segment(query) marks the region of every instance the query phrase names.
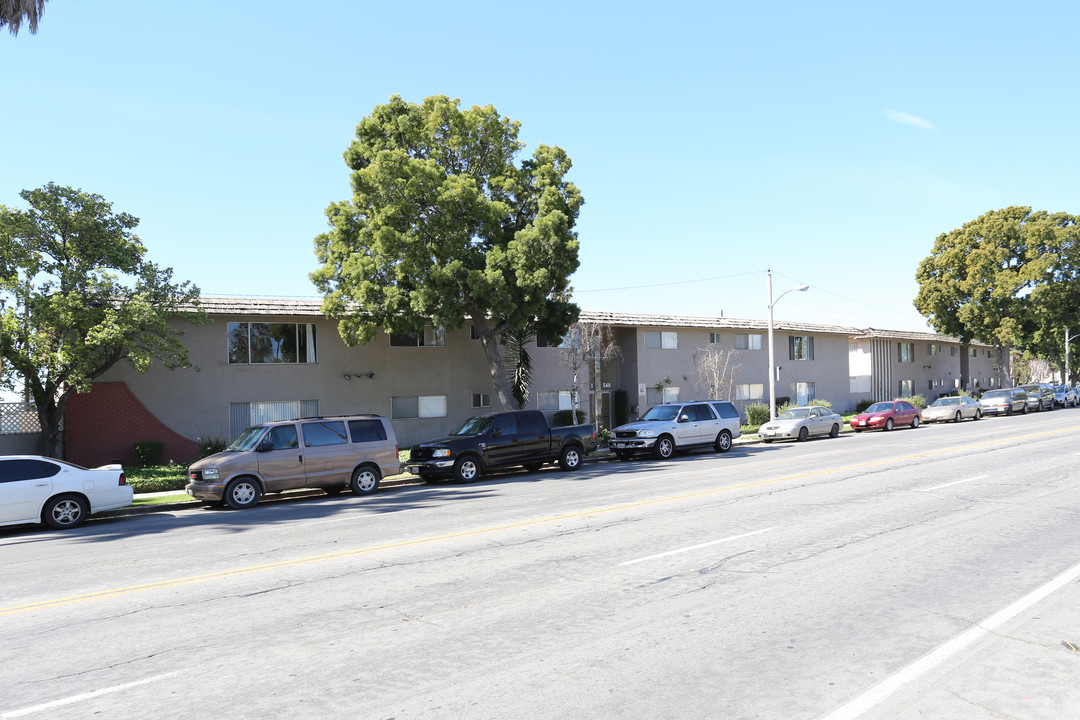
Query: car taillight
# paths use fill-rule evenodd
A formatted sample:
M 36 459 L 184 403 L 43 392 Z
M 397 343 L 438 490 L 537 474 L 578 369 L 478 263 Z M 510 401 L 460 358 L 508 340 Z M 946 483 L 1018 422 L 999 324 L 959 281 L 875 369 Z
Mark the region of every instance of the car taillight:
M 118 485 L 121 486 L 125 486 L 126 484 L 126 477 L 124 473 L 120 473 Z

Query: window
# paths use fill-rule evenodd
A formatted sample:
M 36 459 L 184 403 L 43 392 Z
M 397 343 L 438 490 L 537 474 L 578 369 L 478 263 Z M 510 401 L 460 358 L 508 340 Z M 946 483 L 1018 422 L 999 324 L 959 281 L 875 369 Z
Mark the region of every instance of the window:
M 913 380 L 899 380 L 899 396 L 904 397 L 910 397 L 913 393 Z
M 671 349 L 678 349 L 678 332 L 668 331 L 644 331 L 644 344 L 645 348 Z
M 470 325 L 470 339 L 475 340 L 480 339 L 480 335 L 475 325 Z
M 273 427 L 268 434 L 267 440 L 273 450 L 291 449 L 295 449 L 299 447 L 296 425 L 290 424 Z
M 238 437 L 246 428 L 264 423 L 288 420 L 305 417 L 319 416 L 319 400 L 306 400 L 301 401 L 253 402 L 230 403 L 229 407 L 230 417 L 230 435 L 232 440 Z
M 976 348 L 969 348 L 969 356 L 972 358 L 976 358 L 978 352 Z
M 930 356 L 934 356 L 940 353 L 941 346 L 938 344 L 927 344 L 927 354 Z
M 762 334 L 735 334 L 735 349 L 758 350 L 762 349 Z
M 352 420 L 348 421 L 348 426 L 353 443 L 380 441 L 387 441 L 387 434 L 382 421 L 377 419 L 364 419 L 360 420 Z
M 805 405 L 816 398 L 816 383 L 812 382 L 795 382 L 791 384 L 791 391 L 797 405 Z
M 33 459 L 12 459 L 0 462 L 0 483 L 14 482 L 39 479 L 56 476 L 60 471 L 60 466 L 45 461 Z
M 228 351 L 230 364 L 316 363 L 316 325 L 312 323 L 267 323 L 229 322 L 228 327 Z
M 344 421 L 319 421 L 301 424 L 305 447 L 317 447 L 347 444 L 348 440 Z
M 789 360 L 814 360 L 814 339 L 810 336 L 789 336 Z
M 646 402 L 651 405 L 666 403 L 680 402 L 680 387 L 666 386 L 659 390 L 654 387 L 647 388 L 647 393 Z
M 439 396 L 408 396 L 391 398 L 391 406 L 392 418 L 397 419 L 446 417 L 446 395 Z
M 959 389 L 961 386 L 960 382 L 960 378 L 954 378 L 954 388 Z
M 472 393 L 472 408 L 485 408 L 490 407 L 490 395 L 486 393 Z
M 929 379 L 928 389 L 932 390 L 938 388 L 944 387 L 944 379 Z
M 572 397 L 570 391 L 548 391 L 537 393 L 538 409 L 542 411 L 549 412 L 572 409 Z
M 425 325 L 422 335 L 414 332 L 396 333 L 390 333 L 390 345 L 394 347 L 440 347 L 445 346 L 445 329 L 441 327 L 436 327 L 429 325 Z
M 955 346 L 950 346 L 950 356 L 953 357 L 958 357 L 959 355 L 959 348 Z
M 763 391 L 764 385 L 760 384 L 741 384 L 736 386 L 736 399 L 743 400 L 757 401 L 762 400 L 764 396 Z
M 728 419 L 738 419 L 739 415 L 734 406 L 730 402 L 723 401 L 710 403 L 713 408 L 721 418 Z
M 914 343 L 907 343 L 901 342 L 897 344 L 897 354 L 898 362 L 905 363 L 910 363 L 914 362 Z
M 709 344 L 721 344 L 721 334 L 716 332 L 709 332 Z

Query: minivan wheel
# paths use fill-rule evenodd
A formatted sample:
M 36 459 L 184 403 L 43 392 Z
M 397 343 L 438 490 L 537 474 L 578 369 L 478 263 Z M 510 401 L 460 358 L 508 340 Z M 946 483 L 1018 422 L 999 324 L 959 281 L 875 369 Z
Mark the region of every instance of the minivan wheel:
M 726 453 L 732 448 L 732 440 L 731 433 L 727 430 L 721 430 L 716 439 L 714 445 L 715 452 Z
M 456 481 L 460 483 L 469 483 L 478 478 L 480 468 L 478 462 L 474 457 L 466 456 L 458 459 L 455 463 L 453 470 L 453 476 Z
M 654 456 L 658 459 L 667 459 L 671 458 L 675 451 L 674 443 L 671 437 L 665 435 L 658 438 L 653 448 Z
M 257 504 L 262 493 L 261 488 L 257 481 L 247 478 L 239 478 L 229 483 L 225 491 L 225 502 L 233 509 L 237 510 L 250 508 Z
M 380 480 L 379 473 L 369 466 L 363 466 L 356 469 L 353 474 L 350 483 L 350 487 L 353 493 L 359 495 L 367 495 L 375 492 L 378 488 Z

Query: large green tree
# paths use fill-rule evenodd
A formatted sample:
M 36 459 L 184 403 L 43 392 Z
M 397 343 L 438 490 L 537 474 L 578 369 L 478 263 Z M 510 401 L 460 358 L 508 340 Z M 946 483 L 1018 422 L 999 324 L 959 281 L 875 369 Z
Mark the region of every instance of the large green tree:
M 64 410 L 71 393 L 89 391 L 91 381 L 125 358 L 139 371 L 145 371 L 156 358 L 170 368 L 191 367 L 185 347 L 178 338 L 183 333 L 167 322 L 178 316 L 196 324 L 207 318 L 199 306 L 199 290 L 188 282 L 173 284 L 171 269 L 163 269 L 144 259 L 146 250 L 140 239 L 131 232 L 139 220 L 126 213 L 113 213 L 111 205 L 100 196 L 53 184 L 19 193 L 30 208 L 22 210 L 0 206 L 0 292 L 5 299 L 0 350 L 4 363 L 0 381 L 6 389 L 20 389 L 23 382 L 37 410 L 43 434 L 42 454 L 59 457 Z
M 964 344 L 976 339 L 993 344 L 1002 358 L 1004 346 L 1026 346 L 1042 326 L 1040 298 L 1051 301 L 1053 294 L 1045 291 L 1080 268 L 1075 262 L 1075 217 L 1064 213 L 1033 212 L 1030 207 L 1010 207 L 987 213 L 959 228 L 937 236 L 931 255 L 920 263 L 916 273 L 919 289 L 913 304 L 937 331 L 959 337 Z
M 540 144 L 531 157 L 515 162 L 524 145 L 518 139 L 520 123 L 501 116 L 492 105 L 461 110 L 458 100 L 436 95 L 417 105 L 396 96 L 377 108 L 356 127 L 356 139 L 343 155 L 351 172 L 352 200 L 330 204 L 327 213 L 331 230 L 315 238 L 316 255 L 322 266 L 310 276 L 324 297 L 323 312 L 340 320 L 339 333 L 350 346 L 372 340 L 380 326 L 389 332 L 420 332 L 426 322 L 453 329 L 473 320 L 489 365 L 493 386 L 503 408 L 516 405 L 500 340 L 508 332 L 529 328 L 544 340 L 557 341 L 577 317 L 578 307 L 569 301 L 569 278 L 578 266 L 578 241 L 574 226 L 584 199 L 576 186 L 565 179 L 572 162 L 560 147 Z

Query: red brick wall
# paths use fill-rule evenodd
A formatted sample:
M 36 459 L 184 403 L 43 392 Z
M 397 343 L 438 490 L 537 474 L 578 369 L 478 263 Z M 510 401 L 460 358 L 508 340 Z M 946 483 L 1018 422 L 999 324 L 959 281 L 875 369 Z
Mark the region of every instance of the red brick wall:
M 171 430 L 158 420 L 132 393 L 124 382 L 95 382 L 90 393 L 69 396 L 64 418 L 65 458 L 70 462 L 89 467 L 119 462 L 125 465 L 135 464 L 130 450 L 133 443 L 145 441 L 161 442 L 165 447 L 160 461 L 190 462 L 197 459 L 196 443 Z

